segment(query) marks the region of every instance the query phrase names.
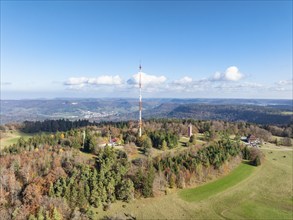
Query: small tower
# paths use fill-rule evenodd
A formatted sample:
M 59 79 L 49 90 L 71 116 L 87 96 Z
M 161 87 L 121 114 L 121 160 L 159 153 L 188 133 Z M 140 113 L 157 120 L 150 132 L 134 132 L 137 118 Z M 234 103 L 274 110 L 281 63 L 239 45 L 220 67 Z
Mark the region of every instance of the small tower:
M 191 137 L 192 135 L 192 126 L 191 122 L 188 126 L 188 137 Z

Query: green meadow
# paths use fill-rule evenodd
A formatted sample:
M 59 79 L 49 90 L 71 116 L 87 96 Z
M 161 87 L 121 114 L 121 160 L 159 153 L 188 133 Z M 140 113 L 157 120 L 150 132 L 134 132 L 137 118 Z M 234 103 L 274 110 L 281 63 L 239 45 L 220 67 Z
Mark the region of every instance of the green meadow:
M 215 181 L 208 183 L 198 187 L 189 189 L 181 190 L 179 193 L 180 198 L 181 198 L 186 201 L 190 202 L 194 202 L 203 200 L 215 195 L 235 185 L 248 177 L 256 168 L 252 166 L 245 163 L 242 163 L 228 175 Z
M 12 130 L 14 131 L 8 131 L 2 134 L 0 141 L 0 150 L 13 144 L 17 143 L 17 142 L 21 137 L 25 139 L 26 140 L 34 135 L 24 133 L 17 130 Z

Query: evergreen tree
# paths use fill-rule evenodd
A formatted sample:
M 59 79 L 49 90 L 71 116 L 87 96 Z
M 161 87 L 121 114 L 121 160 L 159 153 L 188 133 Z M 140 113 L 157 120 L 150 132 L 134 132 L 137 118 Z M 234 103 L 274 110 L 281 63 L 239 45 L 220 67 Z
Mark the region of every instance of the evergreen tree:
M 45 220 L 44 211 L 42 207 L 40 207 L 37 213 L 37 220 Z
M 84 151 L 87 152 L 94 152 L 94 150 L 97 145 L 97 143 L 96 139 L 93 135 L 88 132 L 87 132 L 84 145 Z
M 126 201 L 128 202 L 133 199 L 134 195 L 134 186 L 133 182 L 129 179 L 125 179 L 127 180 L 123 180 L 121 184 L 117 189 L 116 191 L 116 195 L 117 199 Z
M 50 215 L 49 211 L 46 211 L 45 214 L 45 220 L 52 220 L 50 216 Z
M 62 214 L 58 211 L 56 207 L 54 207 L 52 215 L 52 220 L 62 220 L 63 218 Z
M 168 149 L 167 142 L 164 140 L 163 140 L 161 149 L 164 151 Z
M 151 151 L 152 146 L 152 142 L 150 138 L 147 136 L 143 139 L 142 146 L 143 152 L 147 155 L 149 155 Z
M 176 185 L 176 175 L 173 173 L 171 173 L 169 181 L 169 184 L 170 188 L 174 188 Z
M 50 185 L 48 194 L 50 197 L 54 197 L 55 196 L 54 187 L 52 182 L 50 182 Z
M 34 215 L 30 214 L 28 220 L 37 220 L 37 219 Z

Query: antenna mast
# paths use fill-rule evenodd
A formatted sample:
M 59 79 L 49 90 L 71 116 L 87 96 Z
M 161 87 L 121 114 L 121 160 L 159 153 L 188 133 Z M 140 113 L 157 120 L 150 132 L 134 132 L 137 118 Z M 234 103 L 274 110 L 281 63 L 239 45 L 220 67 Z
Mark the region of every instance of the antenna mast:
M 141 70 L 142 68 L 140 64 L 139 69 L 139 137 L 141 137 L 142 133 L 142 100 L 141 89 L 142 85 L 141 80 Z

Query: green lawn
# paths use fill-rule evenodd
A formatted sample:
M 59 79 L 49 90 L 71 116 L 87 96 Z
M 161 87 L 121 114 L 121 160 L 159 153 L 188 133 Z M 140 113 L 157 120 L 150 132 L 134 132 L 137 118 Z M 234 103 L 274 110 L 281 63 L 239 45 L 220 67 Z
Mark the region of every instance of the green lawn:
M 182 190 L 179 192 L 179 196 L 186 201 L 193 202 L 199 201 L 210 197 L 231 187 L 235 185 L 248 177 L 255 169 L 256 168 L 252 166 L 244 163 L 241 163 L 237 168 L 233 170 L 230 174 L 215 181 L 195 188 Z
M 52 134 L 52 132 L 47 132 L 29 133 L 24 133 L 18 130 L 14 130 L 10 131 L 7 131 L 5 132 L 0 140 L 0 150 L 4 148 L 9 146 L 18 142 L 19 138 L 24 138 L 24 140 L 28 140 L 29 138 L 35 136 L 33 135 L 42 134 Z
M 197 133 L 195 134 L 194 134 L 196 138 L 196 145 L 202 145 L 207 143 L 204 139 L 204 135 L 201 133 Z M 179 142 L 178 146 L 181 147 L 186 147 L 186 143 L 189 142 L 189 137 L 181 137 L 179 141 Z
M 178 144 L 178 147 L 186 147 L 186 143 L 189 142 L 189 138 L 187 137 L 181 137 Z
M 22 137 L 26 140 L 34 135 L 30 134 L 27 134 L 19 131 L 15 131 L 15 130 L 13 131 L 7 131 L 4 136 L 4 137 L 0 139 L 0 150 L 10 145 L 17 143 L 18 139 L 21 137 Z

